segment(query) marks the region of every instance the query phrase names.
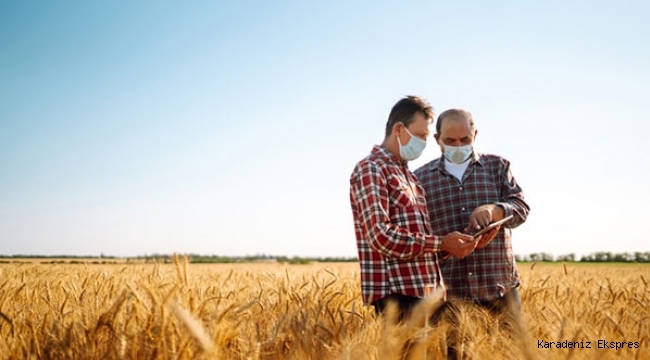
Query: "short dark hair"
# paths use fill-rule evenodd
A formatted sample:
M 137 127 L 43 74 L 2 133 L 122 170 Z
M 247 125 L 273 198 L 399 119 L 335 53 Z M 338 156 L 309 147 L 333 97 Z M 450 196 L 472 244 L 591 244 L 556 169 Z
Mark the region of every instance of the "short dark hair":
M 391 134 L 393 126 L 398 123 L 402 123 L 405 127 L 409 125 L 414 121 L 414 116 L 418 111 L 425 115 L 426 119 L 431 123 L 434 117 L 434 113 L 430 104 L 422 98 L 416 96 L 408 95 L 397 102 L 393 107 L 390 112 L 386 126 L 385 135 L 387 137 Z
M 468 111 L 463 109 L 453 108 L 454 109 L 449 109 L 442 112 L 438 117 L 436 123 L 436 134 L 440 135 L 441 128 L 443 120 L 448 117 L 455 117 L 453 118 L 461 117 L 469 121 L 470 126 L 473 131 L 475 128 L 475 123 L 472 114 Z

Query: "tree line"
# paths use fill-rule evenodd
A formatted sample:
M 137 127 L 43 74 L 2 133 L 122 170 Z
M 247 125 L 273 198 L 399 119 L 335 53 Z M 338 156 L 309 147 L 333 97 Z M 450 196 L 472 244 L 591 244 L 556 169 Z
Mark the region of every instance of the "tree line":
M 549 253 L 542 252 L 525 255 L 514 255 L 517 262 L 588 262 L 593 263 L 608 262 L 631 263 L 650 263 L 650 252 L 619 253 L 605 252 L 596 252 L 578 257 L 573 253 L 555 256 Z M 258 262 L 272 262 L 294 264 L 305 264 L 315 262 L 358 262 L 357 257 L 292 257 L 262 254 L 241 256 L 231 256 L 188 254 L 176 254 L 182 258 L 186 258 L 191 263 L 235 263 Z M 173 262 L 173 254 L 157 254 L 128 257 L 109 256 L 102 254 L 98 256 L 52 255 L 0 255 L 0 262 L 8 263 L 12 259 L 18 260 L 41 259 L 56 259 L 59 263 L 64 261 L 78 263 L 89 259 L 93 260 L 98 259 L 104 260 L 100 263 L 111 263 L 119 260 L 123 262 L 149 263 L 156 262 L 169 263 Z
M 515 255 L 516 261 L 522 262 L 597 262 L 616 262 L 631 263 L 635 262 L 640 263 L 646 263 L 650 262 L 650 252 L 638 252 L 630 253 L 626 252 L 622 253 L 602 252 L 596 252 L 581 256 L 579 260 L 574 253 L 556 256 L 549 253 L 534 253 L 522 256 L 520 255 Z

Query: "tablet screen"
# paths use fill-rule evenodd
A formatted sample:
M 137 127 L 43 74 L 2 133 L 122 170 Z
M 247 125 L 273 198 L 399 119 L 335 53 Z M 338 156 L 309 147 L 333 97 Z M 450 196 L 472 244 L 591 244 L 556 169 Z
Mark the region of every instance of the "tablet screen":
M 475 238 L 483 234 L 500 225 L 511 219 L 513 216 L 511 215 L 509 216 L 504 218 L 498 221 L 492 223 L 485 227 L 481 229 L 473 235 Z

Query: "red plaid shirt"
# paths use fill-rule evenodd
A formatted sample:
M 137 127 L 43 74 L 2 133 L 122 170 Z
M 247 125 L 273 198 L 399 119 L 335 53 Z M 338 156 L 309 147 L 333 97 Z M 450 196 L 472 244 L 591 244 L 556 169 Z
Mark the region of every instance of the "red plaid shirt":
M 434 288 L 439 285 L 440 279 L 436 253 L 440 248 L 441 238 L 431 235 L 424 190 L 408 167 L 406 162 L 400 162 L 384 148 L 380 146 L 374 146 L 370 155 L 358 163 L 352 173 L 350 180 L 350 197 L 361 272 L 361 288 L 364 303 L 369 304 L 393 293 L 416 297 L 424 297 L 430 287 Z
M 511 228 L 517 227 L 525 221 L 529 212 L 529 207 L 524 200 L 523 192 L 511 174 L 510 164 L 507 160 L 495 155 L 480 154 L 474 155 L 463 176 L 461 181 L 445 170 L 444 161 L 440 158 L 427 163 L 414 172 L 425 189 L 431 226 L 434 234 L 446 234 L 453 231 L 463 231 L 468 226 L 470 214 L 478 206 L 486 204 L 498 204 L 504 209 L 505 216 L 514 215 L 512 219 L 502 226 L 498 234 L 485 248 L 476 250 L 462 260 L 452 256 L 440 262 L 443 276 L 449 297 L 483 300 L 490 300 L 501 297 L 512 288 L 519 286 L 520 282 L 511 243 Z

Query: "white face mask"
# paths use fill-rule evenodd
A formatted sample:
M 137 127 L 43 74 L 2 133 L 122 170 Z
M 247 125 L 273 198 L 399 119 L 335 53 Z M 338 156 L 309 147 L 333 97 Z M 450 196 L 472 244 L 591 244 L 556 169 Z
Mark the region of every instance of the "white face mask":
M 457 147 L 455 146 L 448 146 L 443 144 L 444 151 L 444 155 L 450 162 L 458 164 L 464 163 L 471 155 L 473 151 L 473 147 L 471 144 Z
M 426 146 L 426 141 L 412 135 L 405 126 L 405 129 L 411 137 L 409 141 L 406 145 L 402 146 L 399 136 L 397 138 L 399 146 L 400 156 L 403 160 L 410 161 L 417 159 L 422 153 Z

